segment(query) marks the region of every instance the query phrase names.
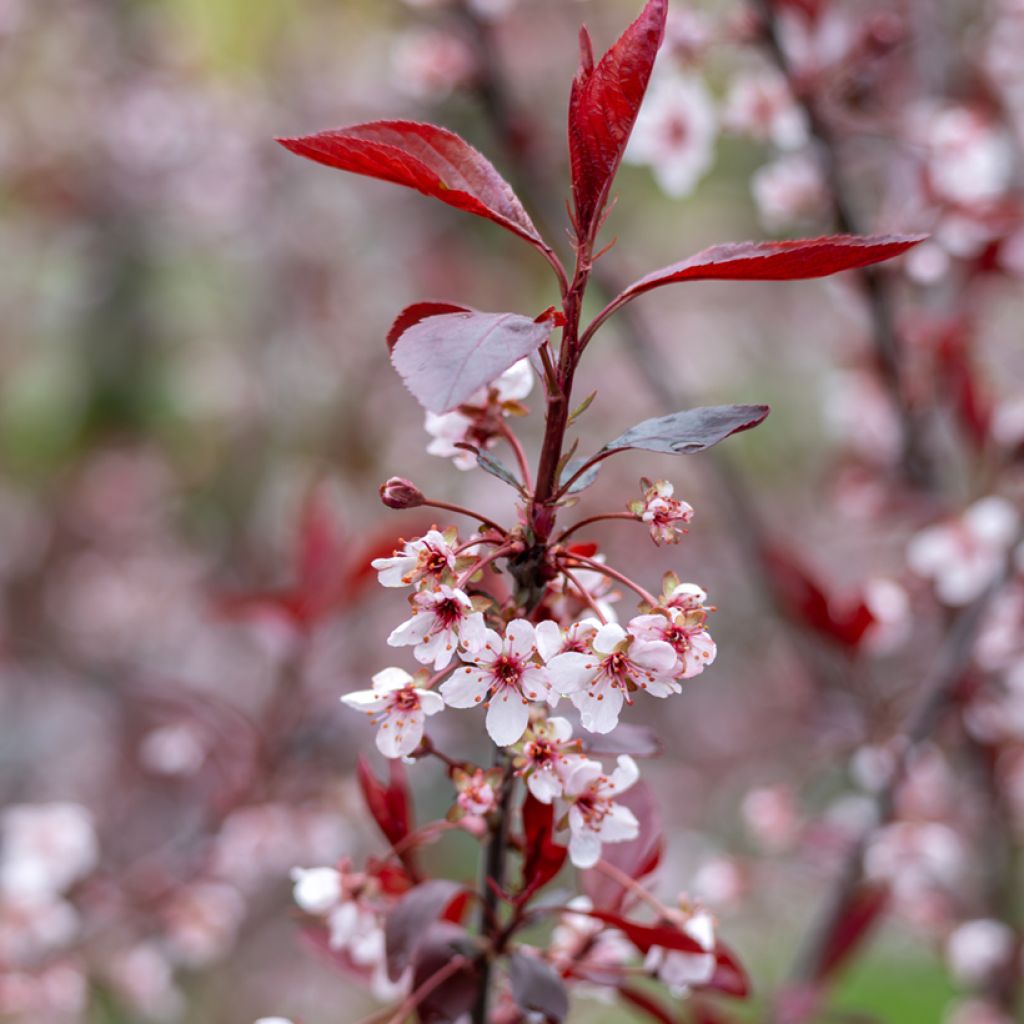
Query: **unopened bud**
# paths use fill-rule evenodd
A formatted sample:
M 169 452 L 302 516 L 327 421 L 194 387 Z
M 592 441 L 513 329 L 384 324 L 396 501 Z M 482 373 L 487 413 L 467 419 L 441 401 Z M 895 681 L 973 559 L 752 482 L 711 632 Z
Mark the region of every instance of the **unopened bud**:
M 404 478 L 392 477 L 379 487 L 379 492 L 383 503 L 388 507 L 394 509 L 408 509 L 421 506 L 424 502 L 424 495 L 412 482 Z

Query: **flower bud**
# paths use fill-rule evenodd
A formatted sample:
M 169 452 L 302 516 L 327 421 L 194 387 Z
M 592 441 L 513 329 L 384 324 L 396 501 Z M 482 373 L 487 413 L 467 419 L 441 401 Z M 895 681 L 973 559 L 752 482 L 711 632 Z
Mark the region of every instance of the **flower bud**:
M 419 507 L 424 503 L 424 497 L 421 491 L 410 481 L 403 478 L 393 477 L 380 486 L 379 491 L 382 501 L 387 507 L 398 510 Z

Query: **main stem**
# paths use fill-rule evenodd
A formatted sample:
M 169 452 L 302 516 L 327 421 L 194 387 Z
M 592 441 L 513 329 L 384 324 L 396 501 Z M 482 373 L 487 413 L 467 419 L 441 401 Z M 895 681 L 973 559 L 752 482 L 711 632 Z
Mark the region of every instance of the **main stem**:
M 537 549 L 546 549 L 555 523 L 555 513 L 552 503 L 558 488 L 558 468 L 561 461 L 569 415 L 573 379 L 578 355 L 579 324 L 583 298 L 589 274 L 592 239 L 579 245 L 574 277 L 566 292 L 563 307 L 565 322 L 555 379 L 549 383 L 545 427 L 535 487 L 530 504 L 529 520 Z M 480 896 L 480 934 L 490 945 L 483 958 L 479 987 L 471 1018 L 473 1024 L 488 1024 L 488 1018 L 493 960 L 501 951 L 502 932 L 498 918 L 499 892 L 504 886 L 511 810 L 515 786 L 515 776 L 511 771 L 510 759 L 504 750 L 495 748 L 495 763 L 503 772 L 500 802 L 496 810 L 482 873 Z M 535 589 L 539 591 L 544 581 L 538 576 Z M 539 559 L 534 564 L 540 569 L 547 559 Z

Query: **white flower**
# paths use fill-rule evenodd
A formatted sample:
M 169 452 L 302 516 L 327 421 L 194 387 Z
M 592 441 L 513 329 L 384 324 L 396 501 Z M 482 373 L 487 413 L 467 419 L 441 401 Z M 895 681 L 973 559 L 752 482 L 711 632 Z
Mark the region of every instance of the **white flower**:
M 958 980 L 968 985 L 982 986 L 1010 961 L 1014 951 L 1015 941 L 1012 930 L 1002 922 L 992 919 L 976 919 L 961 924 L 951 933 L 946 944 L 946 958 L 952 972 Z
M 456 571 L 456 538 L 453 530 L 447 535 L 437 530 L 430 530 L 423 537 L 404 543 L 403 548 L 390 557 L 374 559 L 371 564 L 378 572 L 379 581 L 382 586 L 392 588 L 429 583 L 441 583 Z
M 928 152 L 928 174 L 931 185 L 941 198 L 956 204 L 970 205 L 993 201 L 1001 196 L 1010 184 L 1013 171 L 1013 157 L 1010 139 L 1000 125 L 979 111 L 964 107 L 955 106 L 940 110 L 923 110 L 918 115 L 921 122 L 920 132 Z
M 826 211 L 828 203 L 828 194 L 823 176 L 817 162 L 809 154 L 799 153 L 785 156 L 763 165 L 752 176 L 751 189 L 762 222 L 769 231 L 784 229 L 791 225 L 815 220 Z
M 638 117 L 624 157 L 627 162 L 650 166 L 660 187 L 670 196 L 680 198 L 690 194 L 712 164 L 717 127 L 713 103 L 701 77 L 662 70 L 654 75 Z
M 341 873 L 337 869 L 329 867 L 320 867 L 306 869 L 298 867 L 292 869 L 290 876 L 293 882 L 293 897 L 297 905 L 305 912 L 315 915 L 324 915 L 338 903 L 342 896 L 343 886 Z
M 385 953 L 384 933 L 377 913 L 360 899 L 353 897 L 344 900 L 331 911 L 327 917 L 329 936 L 328 943 L 331 949 L 340 952 L 346 952 L 356 965 L 372 968 L 383 962 Z
M 569 773 L 583 758 L 579 751 L 579 741 L 572 741 L 572 727 L 566 719 L 559 717 L 551 717 L 544 721 L 534 723 L 525 735 L 522 753 L 516 759 L 517 773 L 524 776 L 529 792 L 541 803 L 550 804 L 553 799 L 562 795 L 565 779 Z
M 413 613 L 411 618 L 397 627 L 387 638 L 388 645 L 393 647 L 414 646 L 413 655 L 421 664 L 432 665 L 436 672 L 448 666 L 462 637 L 465 641 L 478 636 L 483 623 L 478 613 L 474 613 L 472 602 L 463 590 L 442 584 L 436 591 L 419 591 L 412 599 Z
M 432 438 L 427 447 L 428 454 L 452 459 L 457 468 L 466 471 L 473 469 L 477 465 L 475 453 L 456 447 L 462 443 L 477 443 L 470 437 L 476 420 L 456 410 L 441 414 L 426 412 L 424 426 Z
M 569 774 L 565 781 L 564 797 L 570 804 L 568 815 L 571 833 L 569 852 L 573 865 L 582 869 L 593 867 L 600 858 L 602 844 L 633 840 L 639 833 L 639 824 L 633 813 L 626 807 L 615 803 L 615 798 L 630 788 L 639 779 L 639 771 L 633 759 L 625 754 L 618 757 L 618 766 L 610 776 L 605 775 L 601 763 L 584 758 Z
M 644 966 L 656 975 L 672 992 L 677 998 L 685 996 L 692 986 L 708 984 L 716 970 L 714 918 L 705 910 L 697 909 L 688 914 L 685 919 L 677 923 L 682 931 L 697 942 L 705 952 L 695 953 L 653 947 L 649 950 Z
M 587 653 L 570 652 L 557 655 L 547 663 L 552 684 L 558 692 L 567 695 L 580 712 L 583 727 L 591 732 L 607 733 L 616 727 L 623 702 L 632 703 L 631 692 L 642 690 L 658 697 L 666 697 L 682 689 L 673 677 L 677 662 L 676 651 L 666 641 L 639 639 L 615 623 L 608 623 L 597 629 L 591 642 L 591 651 Z
M 402 669 L 389 667 L 373 675 L 373 689 L 354 692 L 341 697 L 342 702 L 355 709 L 367 712 L 378 729 L 376 740 L 377 747 L 385 757 L 396 758 L 407 756 L 418 747 L 423 735 L 425 717 L 435 715 L 443 709 L 444 703 L 438 693 L 413 686 L 412 677 Z
M 98 862 L 98 844 L 90 812 L 78 803 L 57 803 L 13 805 L 4 810 L 0 822 L 0 892 L 15 896 L 49 896 L 64 892 L 74 883 L 91 872 Z
M 673 498 L 674 488 L 670 482 L 661 480 L 653 483 L 646 479 L 642 481 L 644 488 L 643 500 L 630 502 L 628 506 L 630 512 L 643 522 L 648 524 L 652 539 L 657 546 L 663 543 L 677 543 L 681 535 L 686 533 L 684 526 L 692 521 L 694 510 L 687 502 Z
M 440 687 L 440 693 L 450 707 L 465 708 L 480 704 L 489 695 L 486 728 L 493 742 L 500 746 L 508 746 L 521 738 L 529 720 L 529 702 L 534 701 L 557 702 L 557 695 L 552 692 L 547 671 L 532 661 L 536 653 L 534 627 L 525 619 L 516 619 L 507 625 L 504 640 L 495 631 L 485 628 L 482 640 L 467 657 L 469 664 L 456 670 Z
M 452 777 L 457 791 L 457 806 L 468 815 L 479 816 L 487 814 L 496 806 L 497 796 L 492 782 L 494 778 L 481 768 L 472 773 L 456 770 Z
M 552 933 L 548 949 L 553 965 L 559 969 L 571 969 L 575 979 L 592 979 L 596 984 L 576 983 L 573 990 L 590 998 L 609 1001 L 609 987 L 618 983 L 622 977 L 622 968 L 635 957 L 635 946 L 620 932 L 583 912 L 593 910 L 593 902 L 587 896 L 576 896 L 567 903 L 568 912 L 562 914 Z
M 1020 523 L 1019 513 L 1009 501 L 999 496 L 989 496 L 974 503 L 958 519 L 924 529 L 911 540 L 907 550 L 907 560 L 912 570 L 923 577 L 932 579 L 939 599 L 950 606 L 966 605 L 979 596 L 997 576 L 1017 534 Z
M 678 678 L 689 679 L 699 674 L 714 661 L 717 651 L 715 642 L 705 627 L 707 615 L 703 608 L 688 610 L 675 610 L 661 614 L 651 614 L 634 617 L 629 624 L 630 633 L 642 640 L 667 642 L 677 654 L 677 662 L 673 675 Z
M 725 100 L 722 118 L 724 126 L 734 132 L 746 134 L 759 141 L 772 143 L 777 149 L 790 150 L 798 148 L 806 142 L 808 135 L 806 115 L 794 100 L 786 80 L 777 70 L 741 74 L 734 79 Z

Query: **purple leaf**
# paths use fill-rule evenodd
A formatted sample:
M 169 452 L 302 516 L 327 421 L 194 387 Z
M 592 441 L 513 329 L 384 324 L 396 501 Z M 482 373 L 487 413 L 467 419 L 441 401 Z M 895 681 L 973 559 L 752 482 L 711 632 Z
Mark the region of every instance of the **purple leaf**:
M 451 880 L 435 879 L 421 883 L 405 894 L 388 915 L 385 924 L 385 944 L 388 970 L 392 979 L 397 979 L 413 959 L 419 942 L 430 925 L 437 921 L 452 902 L 463 890 L 462 886 Z
M 477 942 L 464 928 L 449 922 L 441 921 L 429 925 L 419 938 L 413 960 L 413 989 L 418 989 L 449 966 L 454 957 L 462 955 L 470 961 L 421 997 L 417 1006 L 417 1020 L 423 1024 L 449 1024 L 465 1017 L 472 1009 L 476 1001 L 480 984 L 480 973 L 478 962 L 481 951 Z
M 569 1003 L 565 985 L 557 971 L 545 960 L 516 951 L 508 957 L 509 982 L 512 996 L 517 1006 L 525 1015 L 540 1014 L 546 1024 L 560 1024 L 568 1015 Z
M 328 166 L 408 187 L 456 208 L 493 221 L 546 252 L 547 247 L 510 186 L 484 156 L 455 133 L 434 125 L 396 120 L 364 123 L 302 137 L 277 139 L 282 146 L 299 155 Z
M 639 449 L 668 454 L 690 454 L 703 451 L 719 443 L 733 434 L 756 427 L 766 418 L 770 410 L 767 405 L 731 405 L 729 406 L 703 407 L 643 421 L 603 447 L 602 451 L 607 452 L 631 449 Z
M 537 321 L 518 314 L 468 311 L 430 316 L 413 324 L 399 336 L 392 350 L 392 362 L 410 391 L 425 408 L 434 413 L 448 412 L 466 402 L 481 388 L 489 384 L 520 359 L 531 354 L 543 344 L 553 327 L 550 320 Z
M 423 301 L 406 307 L 397 317 L 389 331 L 386 339 L 388 350 L 391 351 L 403 333 L 416 324 L 429 317 L 434 316 L 460 312 L 471 312 L 470 308 L 454 304 L 436 301 Z

